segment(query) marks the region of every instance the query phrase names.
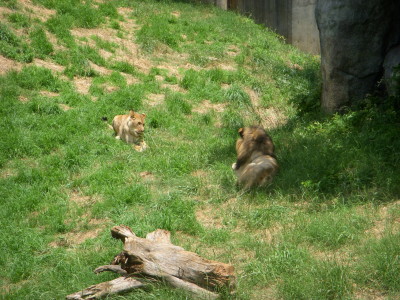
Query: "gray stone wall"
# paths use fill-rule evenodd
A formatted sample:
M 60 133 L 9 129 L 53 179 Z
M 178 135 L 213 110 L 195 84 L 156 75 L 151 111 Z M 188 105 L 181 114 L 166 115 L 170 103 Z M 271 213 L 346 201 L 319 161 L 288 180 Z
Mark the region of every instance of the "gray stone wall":
M 319 34 L 317 25 L 315 17 L 315 9 L 317 0 L 292 0 L 291 27 L 291 35 L 288 41 L 295 46 L 304 51 L 308 53 L 315 54 L 320 54 L 320 45 Z
M 321 46 L 321 65 L 323 82 L 322 101 L 322 108 L 328 112 L 335 112 L 347 105 L 351 105 L 364 98 L 367 94 L 376 91 L 384 75 L 384 68 L 388 69 L 398 55 L 395 49 L 400 43 L 400 1 L 388 0 L 319 0 L 316 11 L 316 16 L 320 34 Z M 386 60 L 386 65 L 384 62 L 389 53 L 391 58 Z
M 287 42 L 294 45 L 303 51 L 313 54 L 320 54 L 319 37 L 318 30 L 315 19 L 315 9 L 317 0 L 198 0 L 208 3 L 213 4 L 224 9 L 229 9 L 236 10 L 240 13 L 248 16 L 254 19 L 257 23 L 262 24 L 285 37 Z

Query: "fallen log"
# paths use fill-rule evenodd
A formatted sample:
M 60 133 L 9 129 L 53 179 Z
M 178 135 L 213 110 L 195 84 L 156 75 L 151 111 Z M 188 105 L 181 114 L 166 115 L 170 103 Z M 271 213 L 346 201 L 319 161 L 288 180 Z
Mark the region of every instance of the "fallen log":
M 182 248 L 171 243 L 169 231 L 159 229 L 150 233 L 144 238 L 137 237 L 128 226 L 114 226 L 111 230 L 112 237 L 119 239 L 124 243 L 123 252 L 115 256 L 112 264 L 99 267 L 95 270 L 95 273 L 110 271 L 124 276 L 117 279 L 92 286 L 82 291 L 67 296 L 67 299 L 97 299 L 108 295 L 126 292 L 145 287 L 151 281 L 159 281 L 167 283 L 173 287 L 183 289 L 198 298 L 209 299 L 215 299 L 219 297 L 219 292 L 223 290 L 233 292 L 235 285 L 234 269 L 231 265 L 206 259 L 201 257 L 195 253 L 187 251 Z

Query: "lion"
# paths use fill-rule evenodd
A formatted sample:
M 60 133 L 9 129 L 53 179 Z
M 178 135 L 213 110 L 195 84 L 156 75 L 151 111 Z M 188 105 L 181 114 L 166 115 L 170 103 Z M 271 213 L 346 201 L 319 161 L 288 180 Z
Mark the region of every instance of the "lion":
M 108 125 L 115 131 L 115 138 L 122 140 L 129 144 L 133 144 L 132 147 L 137 151 L 142 152 L 148 148 L 146 143 L 144 140 L 144 135 L 145 121 L 146 115 L 143 113 L 138 113 L 132 110 L 130 110 L 128 114 L 122 115 L 116 115 L 112 122 L 112 126 Z M 107 121 L 107 118 L 103 118 L 103 120 Z
M 246 189 L 257 186 L 262 186 L 271 181 L 278 169 L 278 164 L 274 153 L 275 149 L 271 138 L 262 127 L 256 126 L 252 126 L 250 127 L 240 128 L 238 132 L 240 136 L 236 143 L 237 161 L 232 165 L 232 169 L 235 171 L 237 178 L 237 184 L 244 187 Z

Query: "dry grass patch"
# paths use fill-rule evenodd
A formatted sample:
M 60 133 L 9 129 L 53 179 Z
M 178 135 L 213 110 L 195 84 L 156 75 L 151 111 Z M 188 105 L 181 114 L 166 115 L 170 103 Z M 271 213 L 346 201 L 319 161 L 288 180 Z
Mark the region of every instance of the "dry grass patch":
M 136 31 L 140 29 L 140 27 L 136 22 L 135 20 L 130 17 L 132 15 L 133 11 L 133 9 L 125 7 L 121 7 L 117 9 L 118 13 L 124 17 L 124 21 L 119 22 L 119 24 L 123 31 L 128 32 L 128 33 Z
M 388 299 L 384 292 L 382 292 L 372 289 L 364 288 L 360 289 L 356 286 L 355 285 L 354 299 L 367 300 L 381 300 Z M 388 298 L 391 299 L 400 299 L 400 298 Z
M 394 233 L 400 232 L 400 200 L 395 202 L 394 202 L 387 205 L 381 206 L 377 209 L 376 214 L 375 213 L 376 218 L 372 227 L 365 231 L 366 235 L 379 239 L 383 237 L 387 231 Z
M 155 175 L 152 173 L 148 171 L 143 171 L 145 172 L 142 172 L 138 175 L 144 180 L 149 181 L 153 181 L 155 179 Z
M 221 211 L 212 206 L 206 206 L 208 207 L 203 207 L 198 209 L 195 213 L 197 221 L 204 227 L 221 229 L 226 227 L 223 223 L 223 217 L 219 214 L 217 214 Z
M 171 12 L 171 15 L 177 18 L 179 18 L 181 15 L 182 14 L 178 11 L 175 11 Z
M 240 50 L 237 46 L 233 45 L 231 45 L 227 48 L 226 53 L 227 55 L 233 57 L 238 56 L 236 55 L 240 54 Z
M 165 83 L 161 85 L 161 88 L 164 89 L 169 89 L 174 92 L 185 93 L 187 93 L 187 90 L 181 87 L 177 84 L 171 84 Z
M 82 195 L 79 191 L 74 190 L 69 193 L 69 200 L 74 203 L 78 205 L 79 207 L 88 206 L 100 201 L 101 200 L 99 196 L 86 196 Z
M 64 235 L 58 236 L 56 241 L 49 243 L 49 246 L 53 248 L 64 247 L 72 247 L 81 244 L 87 240 L 88 239 L 92 239 L 97 237 L 98 235 L 104 228 L 97 228 L 83 232 L 70 232 Z M 104 227 L 106 226 L 101 226 Z
M 67 111 L 72 109 L 73 108 L 65 104 L 60 103 L 62 104 L 59 104 L 59 106 L 63 111 Z
M 85 94 L 89 94 L 89 90 L 92 83 L 93 79 L 88 77 L 74 77 L 73 81 L 75 86 L 78 93 Z
M 25 97 L 27 96 L 21 95 L 19 97 L 18 95 L 18 100 L 21 102 L 25 103 L 29 101 L 29 98 Z
M 0 178 L 6 178 L 10 177 L 15 176 L 18 174 L 17 170 L 10 168 L 6 168 L 8 167 L 1 169 L 0 172 Z
M 19 71 L 22 69 L 23 65 L 22 63 L 17 62 L 13 60 L 0 55 L 0 64 L 1 66 L 0 71 L 0 75 L 3 75 L 13 70 L 15 71 Z
M 212 60 L 212 62 L 208 64 L 206 68 L 204 69 L 220 69 L 228 71 L 236 71 L 237 69 L 236 64 L 232 63 L 224 62 L 219 62 L 216 60 Z
M 59 96 L 59 93 L 52 92 L 44 90 L 40 91 L 39 90 L 39 94 L 43 96 L 50 97 L 55 97 Z
M 283 126 L 287 123 L 288 119 L 288 118 L 282 111 L 278 109 L 273 107 L 267 108 L 261 108 L 257 107 L 256 110 L 261 120 L 261 123 L 264 128 L 268 130 L 274 129 L 278 127 Z
M 3 277 L 2 280 L 0 283 L 0 295 L 2 295 L 6 296 L 12 291 L 18 290 L 28 285 L 28 284 L 32 282 L 29 280 L 22 280 L 16 283 L 11 283 L 7 280 L 3 280 Z M 7 297 L 3 298 L 1 299 L 7 299 Z
M 77 225 L 75 229 L 67 233 L 58 235 L 54 241 L 48 245 L 53 248 L 62 247 L 72 247 L 81 244 L 87 240 L 90 239 L 96 238 L 99 234 L 103 230 L 110 225 L 111 221 L 108 218 L 102 219 L 91 218 L 90 212 L 82 216 L 76 218 L 78 219 L 66 219 L 64 224 L 69 224 L 75 222 Z M 94 197 L 84 196 L 80 195 L 77 191 L 73 191 L 69 200 L 72 201 L 80 206 L 86 205 L 92 201 Z
M 205 244 L 201 242 L 200 238 L 192 236 L 180 231 L 176 231 L 173 237 L 174 244 L 183 247 L 185 250 L 197 253 L 199 255 L 207 259 L 221 261 L 221 262 L 230 263 L 226 258 L 227 252 L 228 254 L 227 248 L 218 247 L 214 247 L 209 245 L 205 245 Z
M 309 251 L 313 256 L 315 258 L 322 261 L 327 261 L 336 262 L 336 263 L 341 265 L 346 266 L 354 264 L 357 260 L 358 258 L 354 253 L 353 248 L 349 248 L 352 246 L 347 247 L 343 247 L 336 250 L 327 250 L 323 251 L 312 246 L 308 245 L 308 249 Z
M 191 111 L 203 114 L 207 113 L 211 110 L 213 110 L 219 113 L 223 112 L 225 109 L 227 105 L 227 103 L 212 103 L 208 100 L 205 100 L 201 103 Z
M 271 284 L 268 286 L 258 287 L 254 288 L 251 292 L 251 299 L 256 300 L 272 300 L 281 299 L 278 295 L 278 289 L 276 285 L 277 284 Z
M 72 35 L 75 37 L 80 38 L 86 38 L 90 41 L 92 36 L 96 36 L 101 39 L 110 42 L 118 43 L 122 40 L 116 36 L 117 31 L 111 28 L 89 28 L 91 29 L 85 28 L 75 28 L 70 30 Z
M 48 9 L 44 7 L 33 4 L 32 1 L 28 0 L 19 0 L 18 2 L 23 6 L 24 10 L 30 13 L 36 18 L 45 23 L 48 19 L 56 14 L 55 10 Z
M 114 53 L 112 53 L 106 50 L 102 49 L 98 49 L 98 52 L 102 58 L 103 57 L 106 61 L 107 60 L 111 59 L 114 55 Z
M 112 72 L 112 70 L 110 70 L 104 67 L 98 65 L 90 61 L 89 63 L 91 68 L 96 72 L 100 74 L 101 75 L 110 75 Z
M 123 73 L 121 71 L 121 74 L 125 79 L 128 85 L 130 85 L 140 83 L 140 80 L 129 74 Z
M 58 73 L 62 73 L 65 69 L 65 67 L 57 64 L 53 62 L 35 58 L 32 63 L 34 65 L 40 67 L 46 68 Z
M 148 95 L 147 96 L 147 100 L 148 98 L 147 104 L 153 107 L 154 106 L 160 105 L 164 102 L 165 98 L 165 94 L 150 94 Z
M 282 224 L 277 223 L 270 227 L 265 229 L 259 230 L 255 232 L 255 238 L 260 241 L 267 244 L 273 244 L 278 240 L 281 238 L 281 234 L 284 228 Z

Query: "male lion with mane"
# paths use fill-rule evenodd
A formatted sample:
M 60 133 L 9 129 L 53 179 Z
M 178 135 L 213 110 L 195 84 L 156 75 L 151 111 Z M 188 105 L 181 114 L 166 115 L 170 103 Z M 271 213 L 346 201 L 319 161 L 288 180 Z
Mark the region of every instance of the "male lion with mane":
M 232 165 L 232 169 L 235 171 L 237 178 L 237 184 L 244 187 L 246 189 L 257 186 L 262 186 L 271 181 L 272 177 L 278 171 L 278 165 L 274 151 L 274 145 L 271 138 L 262 127 L 256 126 L 249 127 L 241 128 L 238 130 L 240 136 L 236 143 L 237 161 Z

